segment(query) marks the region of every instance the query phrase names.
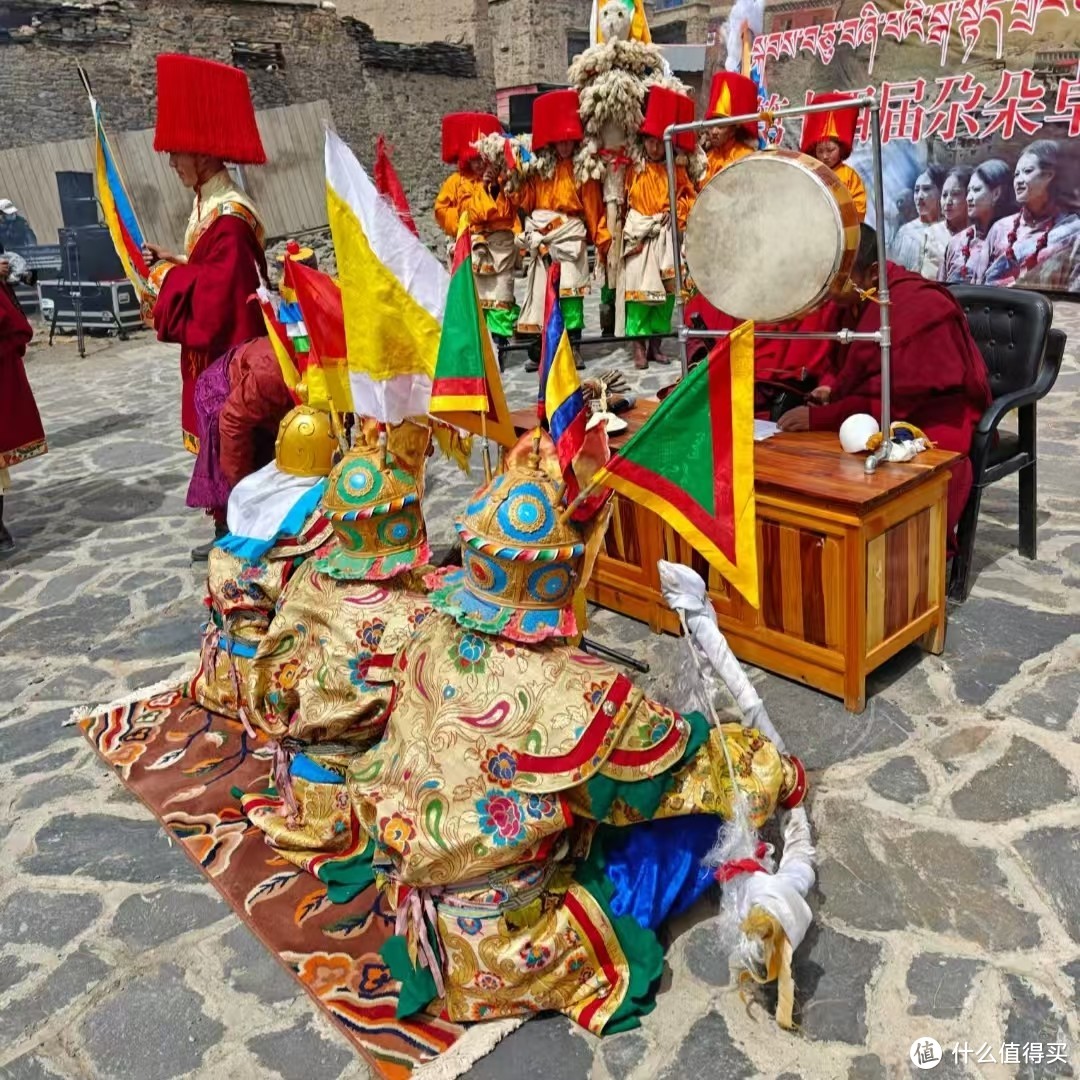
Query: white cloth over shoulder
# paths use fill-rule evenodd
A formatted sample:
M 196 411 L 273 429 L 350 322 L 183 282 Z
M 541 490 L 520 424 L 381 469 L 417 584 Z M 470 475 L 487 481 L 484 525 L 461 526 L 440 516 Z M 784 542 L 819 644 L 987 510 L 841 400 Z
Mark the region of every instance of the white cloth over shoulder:
M 227 511 L 227 523 L 230 532 L 236 536 L 269 542 L 277 538 L 290 514 L 301 500 L 310 501 L 313 489 L 319 485 L 325 485 L 325 477 L 297 476 L 282 472 L 273 461 L 244 478 L 235 486 L 230 494 Z M 301 519 L 301 525 L 309 512 L 308 508 Z

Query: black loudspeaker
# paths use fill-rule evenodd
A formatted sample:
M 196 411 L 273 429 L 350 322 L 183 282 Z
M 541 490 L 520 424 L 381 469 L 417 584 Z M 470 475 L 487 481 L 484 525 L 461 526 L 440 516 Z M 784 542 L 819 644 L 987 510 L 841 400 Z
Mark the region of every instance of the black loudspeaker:
M 123 267 L 115 251 L 107 228 L 96 224 L 83 228 L 66 228 L 58 230 L 61 259 L 61 281 L 103 282 L 125 278 Z
M 552 90 L 565 88 L 554 84 L 539 84 L 535 92 L 526 92 L 513 95 L 509 99 L 509 122 L 507 126 L 511 135 L 521 135 L 532 131 L 532 110 L 533 102 L 539 94 Z
M 88 172 L 58 171 L 56 177 L 61 209 L 62 220 L 65 228 L 77 228 L 97 225 L 99 220 L 97 203 L 94 192 L 93 175 Z

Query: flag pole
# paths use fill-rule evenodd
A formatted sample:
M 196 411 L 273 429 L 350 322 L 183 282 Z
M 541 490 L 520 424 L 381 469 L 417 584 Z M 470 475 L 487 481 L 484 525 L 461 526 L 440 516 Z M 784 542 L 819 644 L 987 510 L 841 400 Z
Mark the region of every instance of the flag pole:
M 481 450 L 485 481 L 486 484 L 491 482 L 492 477 L 492 473 L 489 444 L 486 419 L 487 415 L 486 410 L 480 412 L 481 434 Z
M 597 488 L 603 486 L 601 481 L 597 480 L 595 475 L 585 487 L 581 489 L 576 497 L 572 500 L 570 504 L 561 511 L 558 517 L 559 524 L 562 525 L 566 523 L 583 502 L 595 492 Z

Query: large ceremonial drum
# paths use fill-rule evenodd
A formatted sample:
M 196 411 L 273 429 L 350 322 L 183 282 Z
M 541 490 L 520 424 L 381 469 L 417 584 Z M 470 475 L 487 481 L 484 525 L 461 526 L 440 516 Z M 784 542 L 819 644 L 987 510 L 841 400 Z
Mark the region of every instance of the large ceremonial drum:
M 772 323 L 804 315 L 841 290 L 849 277 L 859 239 L 860 220 L 848 189 L 828 167 L 810 157 L 792 151 L 770 150 L 749 155 L 724 168 L 705 185 L 689 214 L 685 238 L 685 257 L 689 273 L 698 289 L 711 304 L 732 317 Z

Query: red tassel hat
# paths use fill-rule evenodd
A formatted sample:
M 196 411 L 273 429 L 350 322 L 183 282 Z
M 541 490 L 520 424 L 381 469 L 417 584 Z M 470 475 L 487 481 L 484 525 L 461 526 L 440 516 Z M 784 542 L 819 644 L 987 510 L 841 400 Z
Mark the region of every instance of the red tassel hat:
M 534 99 L 532 109 L 532 149 L 539 150 L 562 141 L 579 142 L 585 137 L 579 111 L 579 98 L 576 89 L 564 89 L 544 93 Z
M 695 118 L 695 105 L 691 97 L 660 86 L 654 85 L 649 88 L 643 120 L 639 130 L 641 135 L 663 139 L 666 128 L 673 124 L 691 123 Z M 692 132 L 677 133 L 673 140 L 676 150 L 691 152 L 696 148 L 697 140 L 696 134 Z
M 834 139 L 841 147 L 841 161 L 850 156 L 854 142 L 855 131 L 860 111 L 858 107 L 843 107 L 823 112 L 804 115 L 800 151 L 813 157 L 817 144 L 826 139 Z M 830 92 L 812 95 L 809 104 L 843 103 L 851 100 L 851 95 Z
M 157 115 L 154 148 L 158 152 L 201 154 L 238 164 L 265 164 L 266 156 L 257 125 L 248 81 L 244 72 L 228 65 L 192 56 L 177 54 L 160 54 L 157 58 Z
M 721 71 L 714 75 L 710 90 L 707 118 L 722 116 L 727 117 L 759 113 L 758 88 L 752 79 L 732 71 Z M 741 125 L 739 130 L 757 140 L 759 133 L 757 120 Z
M 472 144 L 487 135 L 503 131 L 502 124 L 496 116 L 483 113 L 452 113 L 444 116 L 442 123 L 442 158 L 445 163 L 464 166 L 477 156 Z

